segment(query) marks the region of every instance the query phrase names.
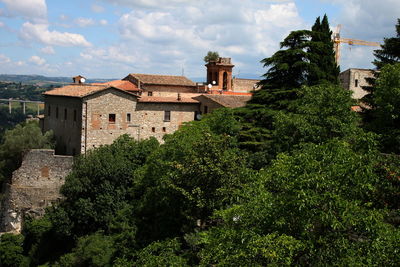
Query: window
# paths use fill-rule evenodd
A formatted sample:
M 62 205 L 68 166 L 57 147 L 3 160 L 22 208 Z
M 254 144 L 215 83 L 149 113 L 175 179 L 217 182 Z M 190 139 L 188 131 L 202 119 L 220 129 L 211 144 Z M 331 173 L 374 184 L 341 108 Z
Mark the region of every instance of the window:
M 109 123 L 115 123 L 116 121 L 116 114 L 109 114 Z
M 358 87 L 358 79 L 355 79 L 355 87 Z
M 131 122 L 131 114 L 129 113 L 127 113 L 126 121 L 129 122 Z
M 64 109 L 64 120 L 67 120 L 67 109 Z
M 162 127 L 162 131 L 165 132 L 166 132 L 166 127 Z
M 149 91 L 148 94 L 148 96 L 153 96 L 153 92 L 151 91 Z
M 51 106 L 49 104 L 48 111 L 48 116 L 51 116 Z
M 56 107 L 56 118 L 58 118 L 58 107 Z
M 207 114 L 208 112 L 208 106 L 204 106 L 204 114 Z
M 152 127 L 152 131 L 154 134 L 155 130 L 155 127 Z
M 164 121 L 170 121 L 171 115 L 171 111 L 164 111 Z
M 77 112 L 78 111 L 74 110 L 73 117 L 74 122 L 76 122 L 77 118 Z

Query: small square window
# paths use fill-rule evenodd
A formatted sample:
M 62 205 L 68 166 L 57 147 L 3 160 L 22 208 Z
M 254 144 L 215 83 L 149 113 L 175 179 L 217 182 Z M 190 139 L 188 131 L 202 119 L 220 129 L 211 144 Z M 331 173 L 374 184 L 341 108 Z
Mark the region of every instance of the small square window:
M 154 134 L 155 130 L 155 127 L 152 127 L 152 131 Z
M 170 121 L 171 117 L 171 111 L 164 111 L 164 121 Z
M 116 121 L 116 114 L 109 114 L 109 123 L 115 123 Z
M 355 79 L 355 87 L 358 87 L 359 82 L 358 79 Z
M 166 132 L 166 127 L 162 127 L 162 132 L 166 133 L 164 132 Z
M 131 122 L 131 114 L 129 113 L 127 113 L 127 117 L 126 118 L 127 122 Z
M 149 91 L 148 94 L 148 96 L 153 96 L 153 92 L 151 91 Z

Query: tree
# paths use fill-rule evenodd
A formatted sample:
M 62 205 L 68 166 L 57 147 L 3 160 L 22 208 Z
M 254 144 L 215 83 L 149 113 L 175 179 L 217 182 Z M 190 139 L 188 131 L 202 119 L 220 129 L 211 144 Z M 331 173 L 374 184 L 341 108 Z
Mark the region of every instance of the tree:
M 355 103 L 351 96 L 351 92 L 344 90 L 341 86 L 329 84 L 323 84 L 310 87 L 303 87 L 298 100 L 293 105 L 293 112 L 289 113 L 284 112 L 280 112 L 275 116 L 274 125 L 275 130 L 272 138 L 274 145 L 276 151 L 285 152 L 292 150 L 302 143 L 313 143 L 320 144 L 328 141 L 334 138 L 339 138 L 347 141 L 359 149 L 366 149 L 373 148 L 375 143 L 371 134 L 367 134 L 359 128 L 360 119 L 358 114 L 350 109 Z
M 374 54 L 376 58 L 373 62 L 373 63 L 378 69 L 378 70 L 383 68 L 384 66 L 388 64 L 392 64 L 400 62 L 400 19 L 397 20 L 396 31 L 396 37 L 386 38 L 384 38 L 384 43 L 385 44 L 381 45 L 381 49 L 376 50 L 375 49 Z
M 208 51 L 207 55 L 204 57 L 204 61 L 207 63 L 214 62 L 214 61 L 218 61 L 219 57 L 219 56 L 218 52 Z
M 29 266 L 28 258 L 23 255 L 23 242 L 24 238 L 22 235 L 18 235 L 6 233 L 6 234 L 0 236 L 0 266 L 9 267 L 14 267 Z
M 399 154 L 400 152 L 400 94 L 400 63 L 393 65 L 389 64 L 383 67 L 375 83 L 374 91 L 373 95 L 374 107 L 369 113 L 370 119 L 366 126 L 367 129 L 379 134 L 380 136 L 380 142 L 382 151 L 386 153 L 394 153 Z
M 271 139 L 274 134 L 274 128 L 273 124 L 275 115 L 279 112 L 292 112 L 293 104 L 300 94 L 302 86 L 307 85 L 314 85 L 324 83 L 338 84 L 338 79 L 339 69 L 336 65 L 333 50 L 333 44 L 326 14 L 321 22 L 319 16 L 311 30 L 303 30 L 291 32 L 281 43 L 281 49 L 270 57 L 262 60 L 264 67 L 269 67 L 268 71 L 263 75 L 264 79 L 259 83 L 261 89 L 256 91 L 246 107 L 238 110 L 238 115 L 242 117 L 243 123 L 243 128 L 240 134 L 240 139 L 241 147 L 253 152 L 260 158 L 255 161 L 260 161 L 260 165 L 265 164 L 276 155 L 276 151 L 273 151 L 273 143 Z
M 311 39 L 309 44 L 308 55 L 310 63 L 310 66 L 308 78 L 308 85 L 314 85 L 322 83 L 327 82 L 334 84 L 339 84 L 339 80 L 338 78 L 340 71 L 340 69 L 335 60 L 334 44 L 332 40 L 332 32 L 330 28 L 327 16 L 325 14 L 322 20 L 318 17 L 315 23 L 312 28 L 311 35 Z
M 304 265 L 308 266 L 331 265 L 351 266 L 356 265 L 396 266 L 398 262 L 396 250 L 400 249 L 398 241 L 400 230 L 386 221 L 387 211 L 386 199 L 381 197 L 381 193 L 386 191 L 387 177 L 376 172 L 379 156 L 374 152 L 362 153 L 354 152 L 346 142 L 337 139 L 333 139 L 321 145 L 308 144 L 297 150 L 290 153 L 280 154 L 268 169 L 260 172 L 260 178 L 251 186 L 246 187 L 243 201 L 215 214 L 220 220 L 220 224 L 199 234 L 201 260 L 208 266 L 239 265 L 264 266 L 272 263 L 279 265 Z
M 54 147 L 53 134 L 50 130 L 43 135 L 37 121 L 30 121 L 28 122 L 19 124 L 14 128 L 5 132 L 2 144 L 0 144 L 0 186 L 4 180 L 11 178 L 12 172 L 20 166 L 24 155 L 29 149 L 50 148 Z
M 376 59 L 372 62 L 377 68 L 379 70 L 383 69 L 384 66 L 391 64 L 400 63 L 400 20 L 399 18 L 396 26 L 396 30 L 397 36 L 389 38 L 384 38 L 384 43 L 381 47 L 381 49 L 375 50 L 374 53 Z M 362 88 L 369 93 L 362 98 L 362 100 L 368 107 L 363 109 L 364 120 L 367 125 L 373 118 L 372 113 L 376 106 L 374 93 L 376 80 L 379 76 L 379 71 L 374 73 L 374 77 L 368 78 L 366 79 L 369 85 Z

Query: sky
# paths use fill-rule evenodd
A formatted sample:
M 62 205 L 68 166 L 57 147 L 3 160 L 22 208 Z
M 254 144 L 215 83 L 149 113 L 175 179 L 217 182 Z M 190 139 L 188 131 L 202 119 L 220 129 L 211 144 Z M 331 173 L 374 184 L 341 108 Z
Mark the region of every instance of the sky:
M 235 65 L 232 75 L 242 78 L 257 78 L 267 71 L 260 62 L 264 58 L 269 57 L 279 49 L 279 44 L 291 31 L 311 28 L 317 17 L 327 14 L 332 30 L 341 23 L 341 37 L 378 42 L 382 42 L 384 37 L 395 37 L 395 25 L 400 15 L 400 0 L 279 0 L 275 1 L 263 0 L 83 0 L 0 0 L 0 74 L 35 74 L 49 76 L 69 76 L 82 75 L 88 78 L 120 79 L 131 73 L 141 73 L 175 75 L 183 75 L 196 80 L 205 79 L 206 72 L 203 59 L 208 51 L 217 51 L 221 57 L 230 57 Z M 373 50 L 378 47 L 360 46 L 351 46 L 342 43 L 341 71 L 351 68 L 373 68 Z

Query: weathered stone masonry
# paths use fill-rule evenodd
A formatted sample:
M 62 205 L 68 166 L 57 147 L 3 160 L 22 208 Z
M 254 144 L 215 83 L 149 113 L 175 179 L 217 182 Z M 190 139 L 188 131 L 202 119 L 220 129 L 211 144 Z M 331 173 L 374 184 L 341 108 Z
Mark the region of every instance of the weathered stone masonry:
M 69 156 L 63 156 L 55 155 L 53 150 L 47 150 L 40 149 L 29 151 L 24 158 L 21 167 L 13 173 L 11 183 L 6 185 L 5 192 L 0 211 L 0 232 L 20 232 L 21 230 L 23 217 L 26 215 L 37 216 L 41 216 L 45 213 L 45 208 L 57 201 L 63 196 L 59 193 L 60 187 L 65 183 L 65 178 L 72 169 L 73 157 Z

